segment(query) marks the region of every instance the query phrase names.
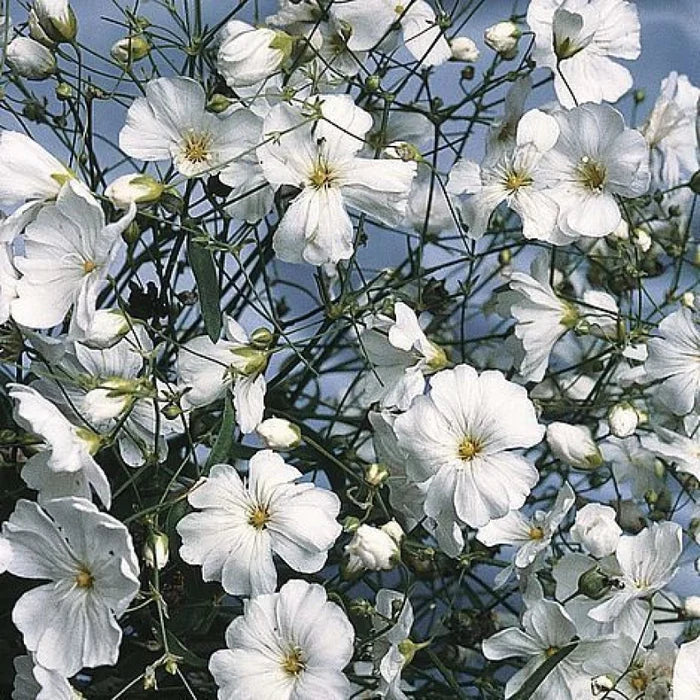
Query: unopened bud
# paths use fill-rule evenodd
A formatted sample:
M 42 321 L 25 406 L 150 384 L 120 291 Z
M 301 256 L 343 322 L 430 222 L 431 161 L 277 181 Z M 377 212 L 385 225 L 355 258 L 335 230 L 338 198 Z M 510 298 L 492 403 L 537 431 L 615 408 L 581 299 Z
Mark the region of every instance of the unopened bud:
M 250 334 L 250 341 L 253 346 L 260 349 L 266 349 L 270 347 L 274 340 L 274 335 L 270 330 L 264 327 L 259 327 Z
M 453 39 L 450 43 L 450 47 L 453 60 L 467 62 L 475 62 L 479 57 L 480 53 L 474 41 L 467 37 L 460 36 Z
M 77 34 L 77 20 L 67 0 L 35 0 L 29 16 L 30 33 L 34 39 L 48 45 L 61 42 L 73 43 Z
M 149 535 L 143 549 L 143 555 L 144 561 L 148 567 L 160 570 L 164 568 L 169 559 L 169 539 L 163 532 L 153 531 Z
M 583 573 L 579 578 L 577 592 L 582 595 L 594 600 L 598 600 L 607 594 L 612 588 L 610 578 L 596 566 Z
M 262 439 L 266 446 L 271 449 L 284 450 L 291 449 L 298 446 L 301 441 L 301 432 L 298 426 L 285 419 L 277 418 L 273 417 L 265 420 L 260 423 L 255 430 Z
M 129 208 L 132 203 L 143 206 L 149 205 L 159 201 L 165 189 L 164 185 L 149 175 L 137 173 L 122 176 L 113 181 L 105 190 L 105 194 L 115 208 L 125 210 Z
M 142 35 L 139 34 L 122 38 L 113 44 L 110 50 L 110 54 L 114 60 L 121 64 L 128 65 L 138 61 L 146 57 L 149 53 L 151 49 L 151 43 Z
M 688 184 L 689 188 L 696 194 L 700 194 L 700 169 L 692 175 Z
M 226 111 L 233 104 L 233 100 L 220 93 L 215 93 L 210 99 L 207 104 L 207 111 L 217 114 L 220 114 Z
M 20 76 L 30 80 L 44 80 L 56 71 L 56 61 L 52 52 L 43 45 L 30 38 L 20 36 L 11 41 L 7 47 L 6 56 L 7 61 L 14 72 Z
M 631 436 L 635 431 L 639 422 L 639 417 L 635 408 L 630 403 L 624 402 L 613 406 L 608 413 L 608 422 L 611 433 L 618 438 L 623 438 Z
M 366 482 L 373 487 L 378 487 L 382 485 L 390 475 L 389 470 L 383 464 L 373 463 L 366 467 L 364 477 Z
M 56 96 L 58 100 L 65 101 L 72 99 L 74 93 L 72 87 L 68 83 L 62 82 L 56 86 L 55 91 Z

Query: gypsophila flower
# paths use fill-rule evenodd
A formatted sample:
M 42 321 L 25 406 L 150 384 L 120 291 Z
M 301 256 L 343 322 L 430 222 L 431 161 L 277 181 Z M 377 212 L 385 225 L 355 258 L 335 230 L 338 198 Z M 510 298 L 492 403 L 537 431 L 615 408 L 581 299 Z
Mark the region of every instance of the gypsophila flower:
M 268 450 L 264 450 L 251 457 L 247 482 L 243 481 L 234 468 L 227 465 L 216 465 L 211 469 L 210 476 L 195 486 L 188 497 L 190 504 L 202 511 L 185 516 L 178 524 L 178 530 L 183 542 L 179 555 L 188 563 L 201 565 L 203 578 L 207 580 L 220 580 L 225 590 L 232 594 L 253 596 L 275 591 L 277 578 L 272 554 L 278 555 L 293 569 L 306 573 L 319 571 L 325 563 L 328 551 L 340 533 L 340 526 L 336 521 L 340 506 L 337 496 L 310 483 L 297 483 L 303 474 L 284 462 L 281 457 Z M 315 527 L 311 530 L 306 525 L 312 521 Z

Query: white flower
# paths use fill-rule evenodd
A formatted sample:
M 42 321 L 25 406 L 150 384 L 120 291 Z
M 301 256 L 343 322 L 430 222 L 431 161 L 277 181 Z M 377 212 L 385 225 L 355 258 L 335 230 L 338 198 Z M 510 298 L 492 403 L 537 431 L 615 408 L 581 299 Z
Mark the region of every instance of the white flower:
M 682 529 L 678 524 L 671 522 L 654 523 L 634 536 L 624 535 L 620 537 L 616 551 L 616 558 L 620 568 L 621 574 L 608 599 L 593 608 L 588 614 L 592 619 L 601 622 L 612 621 L 630 608 L 638 609 L 641 605 L 645 612 L 648 606 L 644 602 L 667 585 L 676 573 L 678 560 L 682 551 Z
M 633 405 L 622 402 L 614 405 L 609 411 L 607 417 L 609 427 L 611 434 L 619 438 L 625 438 L 634 434 L 639 422 L 639 414 Z
M 574 641 L 577 633 L 575 624 L 561 605 L 541 598 L 525 611 L 522 622 L 523 630 L 513 627 L 500 631 L 482 643 L 483 652 L 487 659 L 498 660 L 515 657 L 527 658 L 526 665 L 508 680 L 505 691 L 506 699 L 514 694 L 545 660 Z M 580 666 L 591 647 L 591 643 L 579 642 L 578 647 L 560 661 L 531 695 L 529 700 L 577 700 L 583 696 L 575 694 L 574 688 L 584 674 Z
M 523 226 L 523 234 L 526 238 L 560 242 L 553 234 L 557 222 L 558 206 L 546 191 L 549 183 L 547 174 L 539 166 L 542 157 L 557 141 L 559 129 L 555 118 L 538 110 L 531 110 L 522 116 L 517 127 L 515 146 L 512 151 L 506 151 L 497 161 L 487 161 L 481 168 L 476 162 L 460 160 L 452 169 L 447 188 L 452 195 L 471 194 L 465 207 L 465 218 L 469 228 L 468 235 L 472 238 L 480 238 L 487 230 L 491 215 L 500 203 L 504 202 L 520 216 Z
M 396 521 L 391 521 L 380 528 L 364 524 L 360 525 L 355 532 L 352 540 L 345 548 L 347 559 L 345 569 L 349 576 L 364 570 L 376 571 L 393 569 L 400 559 L 400 545 L 404 533 Z
M 409 410 L 397 418 L 394 427 L 398 440 L 410 459 L 407 465 L 409 477 L 416 482 L 428 482 L 424 509 L 426 514 L 447 528 L 459 523 L 480 527 L 512 510 L 521 507 L 538 478 L 536 467 L 515 451 L 536 445 L 542 438 L 544 428 L 538 424 L 534 408 L 524 388 L 508 381 L 497 371 L 483 371 L 480 376 L 471 366 L 459 365 L 451 370 L 444 370 L 431 377 L 429 396 L 417 396 Z
M 18 424 L 30 432 L 39 436 L 43 442 L 41 449 L 26 462 L 22 470 L 22 477 L 29 486 L 39 492 L 39 499 L 42 503 L 54 498 L 73 495 L 89 499 L 93 489 L 105 507 L 109 508 L 111 500 L 111 489 L 105 474 L 91 455 L 100 447 L 99 437 L 88 429 L 75 427 L 55 406 L 32 387 L 14 384 L 9 386 L 9 395 L 15 402 L 14 417 Z
M 470 37 L 458 36 L 451 40 L 450 43 L 451 55 L 454 60 L 466 62 L 475 62 L 478 60 L 480 53 L 475 42 Z
M 56 69 L 56 61 L 51 51 L 38 42 L 30 38 L 20 36 L 12 40 L 7 47 L 6 58 L 13 71 L 22 77 L 32 80 L 42 80 L 53 74 Z
M 510 21 L 501 21 L 487 28 L 484 33 L 484 40 L 487 45 L 506 59 L 514 58 L 517 53 L 518 41 L 522 33 L 516 24 Z
M 272 417 L 263 421 L 256 427 L 256 431 L 267 447 L 271 449 L 284 450 L 292 449 L 300 444 L 301 440 L 301 432 L 298 426 L 285 419 L 276 418 Z
M 516 144 L 516 136 L 518 124 L 525 111 L 525 103 L 532 89 L 532 80 L 530 75 L 517 79 L 511 86 L 505 96 L 503 117 L 495 122 L 490 128 L 487 141 L 485 163 L 491 163 L 497 161 L 506 154 L 511 152 Z
M 676 660 L 673 672 L 673 696 L 674 700 L 693 700 L 700 696 L 700 638 L 693 641 L 681 645 Z
M 243 433 L 251 433 L 263 419 L 266 384 L 263 374 L 267 366 L 269 355 L 267 350 L 253 344 L 241 326 L 231 318 L 225 316 L 225 338 L 214 343 L 206 336 L 199 336 L 188 342 L 180 349 L 177 360 L 179 383 L 182 388 L 188 390 L 183 397 L 184 406 L 196 407 L 206 405 L 223 396 L 228 389 L 232 390 L 237 424 Z
M 74 177 L 74 174 L 36 142 L 24 134 L 14 131 L 2 130 L 0 134 L 0 207 L 19 207 L 9 216 L 0 222 L 0 241 L 11 241 L 28 223 L 34 219 L 44 203 L 56 199 L 63 185 Z
M 179 172 L 186 177 L 195 177 L 205 174 L 212 174 L 235 161 L 246 149 L 245 145 L 257 136 L 258 123 L 251 113 L 244 109 L 233 110 L 221 116 L 206 111 L 206 93 L 199 83 L 187 77 L 156 78 L 145 84 L 145 97 L 138 97 L 128 110 L 126 122 L 119 135 L 119 143 L 121 150 L 131 157 L 146 161 L 172 161 Z
M 610 58 L 635 59 L 640 55 L 640 25 L 636 5 L 626 0 L 531 0 L 527 13 L 527 22 L 536 36 L 533 57 L 538 65 L 548 67 L 553 71 L 556 94 L 562 105 L 569 108 L 576 103 L 609 101 L 614 102 L 633 86 L 631 73 Z M 574 97 L 566 86 L 568 82 Z
M 320 119 L 312 123 L 297 110 L 285 103 L 275 106 L 265 120 L 263 143 L 257 151 L 265 176 L 272 186 L 292 185 L 301 189 L 283 216 L 274 235 L 273 246 L 279 258 L 288 262 L 307 262 L 317 265 L 348 259 L 353 253 L 353 226 L 347 211 L 347 207 L 360 211 L 385 224 L 397 226 L 405 215 L 407 199 L 416 167 L 414 162 L 360 158 L 356 155 L 364 143 L 364 137 L 372 126 L 371 116 L 355 105 L 350 97 L 345 95 L 321 96 Z
M 116 621 L 124 612 L 139 589 L 137 562 L 128 529 L 112 516 L 99 512 L 93 504 L 81 498 L 61 498 L 46 503 L 42 509 L 35 503 L 23 500 L 17 502 L 14 512 L 3 526 L 3 534 L 10 542 L 13 554 L 9 569 L 15 576 L 49 581 L 21 595 L 15 606 L 11 617 L 23 636 L 26 648 L 35 654 L 36 661 L 47 669 L 71 676 L 82 668 L 116 664 L 122 632 Z
M 370 319 L 367 328 L 360 334 L 360 349 L 372 365 L 359 386 L 366 406 L 378 401 L 381 408 L 395 407 L 406 411 L 414 397 L 423 392 L 425 387 L 424 375 L 431 374 L 445 366 L 448 362 L 444 350 L 429 340 L 421 328 L 415 312 L 403 302 L 396 302 L 394 306 L 395 320 L 380 314 Z
M 420 0 L 404 4 L 389 0 L 349 0 L 345 2 L 334 3 L 330 8 L 333 15 L 339 20 L 350 26 L 351 31 L 347 46 L 352 50 L 366 51 L 378 45 L 390 31 L 395 22 L 400 22 L 403 35 L 404 44 L 414 58 L 426 66 L 440 65 L 449 59 L 451 55 L 450 47 L 437 23 L 434 11 L 426 1 Z
M 491 520 L 487 525 L 480 527 L 476 535 L 477 539 L 488 547 L 499 545 L 508 545 L 518 547 L 513 560 L 514 566 L 521 569 L 532 565 L 538 556 L 548 548 L 552 538 L 574 503 L 575 495 L 570 485 L 566 482 L 559 492 L 551 510 L 547 512 L 538 510 L 529 518 L 515 509 L 502 518 Z
M 598 468 L 603 462 L 603 457 L 593 438 L 589 427 L 582 425 L 573 425 L 561 422 L 553 422 L 547 426 L 547 443 L 554 457 L 572 466 L 584 469 Z
M 586 550 L 593 556 L 598 558 L 607 556 L 615 552 L 622 530 L 616 522 L 616 513 L 613 508 L 597 503 L 589 503 L 577 512 L 575 522 L 570 531 L 572 540 L 583 545 Z
M 311 483 L 295 483 L 303 476 L 298 470 L 284 462 L 280 456 L 268 450 L 262 450 L 250 459 L 247 483 L 241 479 L 234 467 L 227 465 L 214 465 L 208 478 L 199 482 L 188 495 L 189 504 L 202 511 L 185 516 L 178 524 L 177 528 L 183 542 L 179 555 L 188 563 L 201 565 L 204 581 L 221 580 L 224 590 L 231 594 L 253 596 L 274 591 L 278 583 L 272 554 L 278 555 L 294 570 L 306 573 L 318 572 L 326 562 L 327 553 L 342 530 L 336 520 L 340 507 L 339 498 L 330 491 L 316 487 Z
M 71 42 L 75 39 L 77 32 L 77 21 L 68 0 L 34 0 L 30 11 L 29 22 L 32 35 L 37 40 L 50 45 L 52 43 Z
M 512 272 L 509 283 L 510 290 L 499 295 L 499 305 L 502 315 L 512 316 L 515 320 L 514 334 L 518 344 L 518 366 L 519 374 L 528 381 L 541 381 L 548 367 L 550 355 L 555 344 L 567 331 L 575 326 L 578 319 L 578 313 L 575 307 L 557 296 L 549 283 L 550 268 L 549 257 L 543 253 L 532 261 L 530 275 L 520 272 Z
M 650 181 L 648 145 L 639 131 L 625 127 L 623 115 L 609 105 L 585 104 L 568 111 L 561 111 L 554 114 L 561 130 L 557 144 L 544 155 L 539 167 L 549 172 L 554 185 L 549 193 L 559 205 L 558 225 L 563 235 L 575 241 L 579 236 L 602 237 L 615 232 L 622 218 L 616 197 L 636 197 L 647 193 Z
M 147 205 L 158 201 L 164 190 L 164 185 L 148 175 L 137 173 L 122 176 L 111 182 L 105 191 L 105 195 L 116 208 L 128 210 L 132 203 L 139 205 Z
M 687 431 L 691 437 L 684 436 L 661 426 L 654 426 L 654 434 L 645 435 L 641 437 L 642 446 L 649 451 L 674 464 L 679 471 L 689 473 L 700 481 L 700 430 L 693 430 L 688 420 Z
M 411 661 L 417 645 L 412 642 L 409 637 L 414 620 L 414 614 L 410 600 L 401 593 L 387 589 L 382 589 L 377 592 L 375 604 L 375 612 L 372 617 L 372 626 L 377 635 L 373 640 L 372 649 L 374 664 L 378 671 L 380 679 L 377 691 L 380 697 L 389 700 L 408 700 L 402 689 L 403 682 L 401 677 L 403 669 Z
M 698 138 L 696 127 L 698 116 L 698 99 L 700 99 L 700 89 L 692 84 L 686 75 L 680 75 L 673 70 L 662 82 L 659 96 L 651 112 L 641 130 L 649 145 L 651 152 L 651 168 L 654 185 L 660 189 L 675 187 L 693 174 L 700 166 L 698 159 Z
M 49 328 L 62 322 L 72 307 L 71 327 L 86 331 L 92 323 L 98 293 L 106 277 L 122 232 L 128 227 L 135 215 L 135 205 L 115 223 L 107 224 L 102 209 L 92 195 L 81 185 L 71 179 L 60 193 L 55 203 L 43 206 L 36 219 L 26 229 L 24 238 L 25 246 L 24 255 L 15 258 L 15 265 L 22 275 L 17 284 L 17 298 L 12 302 L 11 313 L 16 323 L 33 328 Z
M 219 174 L 219 180 L 232 190 L 227 196 L 225 207 L 228 215 L 236 219 L 242 219 L 249 223 L 256 223 L 267 214 L 273 205 L 274 191 L 265 178 L 256 154 L 256 148 L 262 141 L 263 118 L 243 109 L 246 128 L 238 132 L 236 140 L 240 153 L 234 162 L 222 168 Z
M 12 700 L 80 700 L 83 696 L 74 690 L 66 678 L 60 673 L 46 669 L 35 663 L 29 655 L 17 656 L 13 661 L 15 673 L 12 696 Z
M 9 319 L 11 312 L 11 305 L 16 296 L 16 286 L 19 276 L 14 266 L 13 261 L 12 248 L 11 244 L 0 242 L 0 324 L 4 324 Z
M 298 700 L 316 698 L 331 700 L 345 700 L 350 694 L 349 682 L 342 672 L 353 656 L 354 631 L 344 612 L 336 604 L 329 601 L 322 586 L 291 579 L 276 593 L 262 595 L 245 603 L 244 614 L 233 621 L 226 631 L 227 649 L 216 651 L 210 659 L 209 667 L 219 688 L 218 700 L 259 697 L 263 688 L 269 700 Z
M 118 342 L 107 348 L 92 348 L 63 339 L 62 355 L 53 359 L 48 367 L 40 363 L 32 364 L 32 369 L 42 378 L 32 385 L 57 405 L 71 421 L 78 423 L 87 421 L 98 432 L 109 435 L 118 428 L 117 438 L 121 457 L 129 466 L 140 466 L 153 457 L 163 462 L 167 455 L 167 436 L 184 431 L 185 425 L 182 418 L 169 419 L 160 411 L 166 402 L 166 387 L 160 382 L 141 375 L 144 367 L 144 358 L 154 349 L 143 325 L 133 325 L 131 331 Z
M 217 67 L 222 77 L 231 88 L 252 85 L 261 81 L 275 73 L 292 52 L 293 40 L 287 33 L 263 27 L 256 28 L 240 20 L 230 20 L 222 29 L 222 38 L 217 57 Z
M 653 453 L 643 448 L 639 438 L 634 435 L 628 438 L 622 439 L 611 437 L 600 443 L 599 447 L 606 461 L 611 463 L 616 480 L 621 484 L 629 482 L 631 486 L 632 494 L 635 498 L 643 498 L 646 492 L 650 490 L 658 490 L 663 484 L 656 472 L 655 465 L 656 459 Z
M 688 309 L 683 307 L 662 320 L 658 328 L 659 335 L 650 339 L 648 343 L 649 356 L 645 366 L 648 381 L 661 381 L 655 388 L 655 397 L 668 409 L 679 416 L 689 413 L 695 405 L 700 405 L 700 328 L 694 314 Z

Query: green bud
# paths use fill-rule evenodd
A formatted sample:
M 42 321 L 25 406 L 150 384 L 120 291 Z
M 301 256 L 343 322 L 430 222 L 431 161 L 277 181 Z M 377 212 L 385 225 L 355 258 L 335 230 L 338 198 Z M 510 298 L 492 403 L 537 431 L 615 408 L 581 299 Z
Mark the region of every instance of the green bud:
M 122 38 L 113 44 L 110 51 L 112 58 L 121 64 L 128 65 L 138 61 L 146 57 L 150 52 L 151 48 L 151 44 L 144 36 L 139 34 Z
M 343 522 L 343 531 L 350 533 L 355 532 L 359 527 L 361 523 L 360 523 L 359 519 L 353 516 L 347 516 Z
M 633 97 L 636 104 L 639 104 L 645 100 L 646 95 L 644 90 L 642 89 L 638 89 L 634 91 Z
M 608 576 L 596 566 L 581 574 L 578 580 L 578 593 L 594 600 L 598 600 L 608 593 L 612 588 L 610 577 Z
M 688 187 L 696 194 L 700 194 L 700 169 L 692 175 L 688 184 Z
M 250 338 L 251 344 L 255 347 L 261 349 L 267 349 L 274 343 L 274 336 L 270 330 L 264 327 L 260 327 L 252 331 Z
M 373 92 L 377 91 L 380 87 L 380 76 L 374 74 L 367 77 L 365 81 L 365 87 L 368 92 Z
M 62 82 L 56 86 L 55 91 L 57 99 L 64 101 L 71 100 L 74 94 L 72 88 L 68 83 Z
M 226 111 L 233 104 L 233 100 L 220 93 L 215 93 L 207 103 L 207 111 L 217 114 L 220 114 Z
M 133 220 L 126 229 L 122 232 L 121 236 L 125 243 L 132 244 L 139 240 L 141 232 L 140 228 L 135 220 Z

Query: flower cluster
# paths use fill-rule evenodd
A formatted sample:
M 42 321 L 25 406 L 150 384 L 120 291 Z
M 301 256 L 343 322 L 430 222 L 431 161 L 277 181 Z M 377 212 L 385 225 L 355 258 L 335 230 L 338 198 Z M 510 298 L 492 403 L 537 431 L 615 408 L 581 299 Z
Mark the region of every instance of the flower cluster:
M 641 54 L 642 9 L 629 0 L 531 0 L 508 17 L 492 14 L 508 4 L 379 0 L 244 0 L 227 7 L 205 2 L 104 3 L 115 42 L 103 47 L 88 12 L 66 0 L 12 1 L 4 7 L 0 147 L 0 568 L 5 625 L 0 695 L 17 700 L 65 700 L 154 696 L 256 700 L 464 698 L 535 700 L 698 700 L 700 692 L 700 488 L 700 250 L 696 211 L 700 185 L 700 90 L 688 75 L 668 72 L 651 107 L 626 64 Z M 481 11 L 495 20 L 479 37 L 469 35 Z

